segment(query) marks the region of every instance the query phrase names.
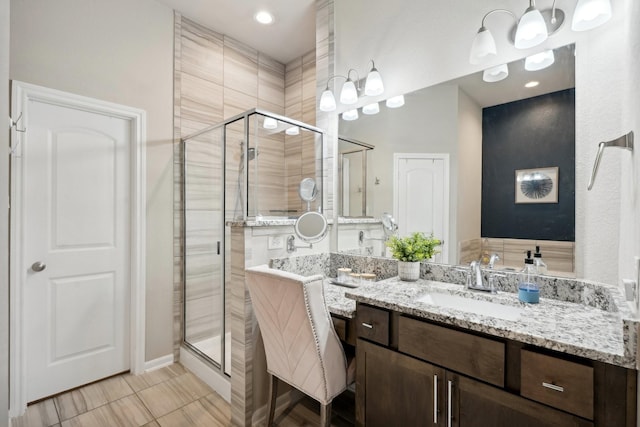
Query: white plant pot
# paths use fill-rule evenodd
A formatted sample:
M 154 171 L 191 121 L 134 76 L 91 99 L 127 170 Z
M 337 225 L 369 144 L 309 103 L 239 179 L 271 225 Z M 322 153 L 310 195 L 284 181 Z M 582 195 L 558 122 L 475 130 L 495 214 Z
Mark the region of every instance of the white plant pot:
M 420 262 L 408 262 L 398 261 L 398 275 L 401 281 L 418 281 L 420 274 Z

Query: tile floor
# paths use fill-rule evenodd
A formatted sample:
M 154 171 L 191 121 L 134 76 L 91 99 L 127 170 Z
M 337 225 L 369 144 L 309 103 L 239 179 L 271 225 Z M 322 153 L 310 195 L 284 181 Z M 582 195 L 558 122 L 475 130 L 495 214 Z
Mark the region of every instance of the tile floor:
M 179 364 L 174 364 L 168 367 L 136 376 L 127 373 L 76 389 L 29 406 L 24 416 L 12 420 L 12 427 L 137 427 L 230 426 L 230 405 L 203 382 Z M 276 425 L 286 427 L 314 426 L 319 424 L 319 406 L 309 398 L 303 400 L 276 417 Z M 353 426 L 353 399 L 348 397 L 335 402 L 333 425 L 337 427 Z

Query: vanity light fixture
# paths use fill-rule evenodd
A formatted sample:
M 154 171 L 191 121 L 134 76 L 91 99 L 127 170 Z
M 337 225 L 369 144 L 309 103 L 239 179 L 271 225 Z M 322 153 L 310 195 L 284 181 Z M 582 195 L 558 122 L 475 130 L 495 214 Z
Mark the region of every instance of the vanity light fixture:
M 362 108 L 362 113 L 368 115 L 374 115 L 378 113 L 379 113 L 380 109 L 379 110 L 379 105 L 378 102 L 366 105 Z
M 497 13 L 506 13 L 512 16 L 516 22 L 515 35 L 512 40 L 516 49 L 528 49 L 539 45 L 561 28 L 565 19 L 565 14 L 563 10 L 556 7 L 557 0 L 553 0 L 551 9 L 542 10 L 536 9 L 535 0 L 529 0 L 529 6 L 519 20 L 514 13 L 505 9 L 495 9 L 488 12 L 483 16 L 480 27 L 473 40 L 469 56 L 469 62 L 475 65 L 489 62 L 497 56 L 496 42 L 490 30 L 485 26 L 485 22 L 490 15 Z M 578 0 L 573 16 L 571 29 L 575 31 L 583 31 L 591 29 L 603 24 L 609 20 L 612 14 L 610 0 Z
M 391 108 L 398 108 L 404 105 L 405 103 L 404 97 L 403 95 L 399 95 L 390 98 L 386 100 L 386 107 Z
M 507 64 L 500 64 L 500 65 L 486 69 L 483 73 L 483 81 L 492 83 L 493 82 L 497 82 L 505 79 L 509 74 L 508 68 Z
M 548 67 L 554 63 L 555 59 L 553 50 L 547 50 L 542 52 L 526 57 L 525 62 L 525 69 L 528 71 L 536 71 L 541 70 Z
M 358 110 L 356 109 L 351 109 L 353 110 L 349 110 L 342 113 L 342 119 L 346 121 L 352 121 L 357 120 L 359 116 L 358 114 Z
M 265 117 L 264 120 L 263 124 L 263 128 L 266 129 L 272 130 L 277 128 L 278 127 L 277 120 L 273 118 L 269 117 Z
M 527 49 L 538 45 L 544 42 L 548 36 L 548 31 L 545 20 L 539 10 L 535 6 L 535 0 L 530 0 L 530 6 L 526 9 L 525 13 L 520 19 L 517 25 L 514 44 L 517 49 Z
M 531 88 L 535 87 L 539 85 L 539 82 L 537 81 L 531 81 L 525 84 L 526 89 L 527 88 Z
M 384 91 L 384 87 L 381 76 L 375 66 L 373 59 L 371 61 L 372 65 L 371 69 L 367 76 L 365 86 L 365 95 L 370 96 L 376 96 L 381 95 Z
M 319 109 L 324 112 L 334 111 L 337 107 L 335 96 L 329 87 L 329 83 L 334 79 L 339 77 L 346 79 L 342 86 L 339 99 L 341 104 L 348 105 L 352 105 L 358 103 L 359 95 L 362 89 L 360 86 L 360 79 L 358 73 L 355 69 L 349 69 L 346 76 L 337 75 L 329 77 L 325 89 L 320 96 Z M 384 87 L 381 76 L 375 65 L 374 61 L 371 60 L 372 67 L 367 76 L 364 87 L 364 96 L 376 96 L 381 95 L 384 91 Z M 355 81 L 351 77 L 352 73 L 356 74 Z
M 350 69 L 347 75 L 347 79 L 343 85 L 340 94 L 340 101 L 342 104 L 349 105 L 356 104 L 358 100 L 358 91 L 353 81 L 349 76 L 350 72 L 355 70 Z
M 288 135 L 294 136 L 295 135 L 299 135 L 300 131 L 300 130 L 298 126 L 294 126 L 287 128 L 284 132 Z
M 254 19 L 259 23 L 264 25 L 268 25 L 273 23 L 274 22 L 274 18 L 272 14 L 267 11 L 261 10 L 263 11 L 259 11 L 254 15 Z
M 612 13 L 610 0 L 579 0 L 574 11 L 571 28 L 575 31 L 586 31 L 597 27 L 608 21 L 611 17 Z

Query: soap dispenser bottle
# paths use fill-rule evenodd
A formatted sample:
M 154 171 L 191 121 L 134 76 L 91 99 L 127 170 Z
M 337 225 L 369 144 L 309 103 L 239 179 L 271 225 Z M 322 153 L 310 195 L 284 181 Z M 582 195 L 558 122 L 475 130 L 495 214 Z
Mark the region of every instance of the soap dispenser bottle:
M 542 259 L 542 254 L 540 251 L 540 246 L 536 246 L 536 251 L 534 255 L 534 265 L 536 268 L 537 274 L 542 275 L 546 275 L 548 271 L 547 265 L 546 264 Z
M 525 264 L 523 269 L 518 278 L 518 296 L 520 301 L 533 304 L 539 303 L 539 287 L 536 281 L 536 270 L 533 259 L 531 256 L 531 251 L 527 251 L 527 257 L 524 261 Z

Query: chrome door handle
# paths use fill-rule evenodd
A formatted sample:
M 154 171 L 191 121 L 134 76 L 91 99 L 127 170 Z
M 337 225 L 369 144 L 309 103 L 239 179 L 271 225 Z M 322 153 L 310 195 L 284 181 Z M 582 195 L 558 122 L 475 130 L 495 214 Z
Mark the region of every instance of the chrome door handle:
M 46 269 L 46 264 L 42 262 L 38 261 L 34 263 L 33 263 L 31 267 L 31 269 L 35 272 L 40 272 Z

